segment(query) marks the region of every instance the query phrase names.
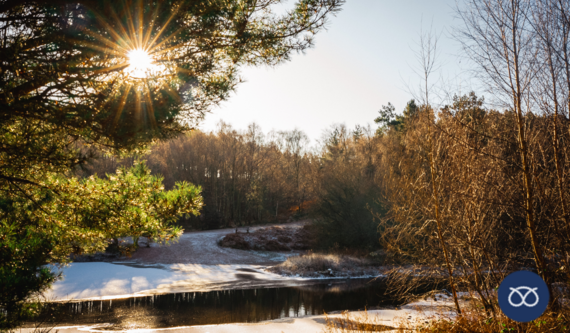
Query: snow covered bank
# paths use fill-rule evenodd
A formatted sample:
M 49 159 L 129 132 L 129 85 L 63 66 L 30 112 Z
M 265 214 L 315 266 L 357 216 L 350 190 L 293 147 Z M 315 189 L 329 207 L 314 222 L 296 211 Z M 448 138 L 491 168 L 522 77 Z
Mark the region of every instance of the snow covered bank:
M 189 326 L 152 329 L 126 329 L 122 332 L 137 333 L 149 332 L 166 333 L 227 333 L 231 332 L 244 333 L 268 333 L 297 332 L 320 333 L 324 331 L 326 324 L 326 317 L 323 315 L 292 318 L 287 318 L 256 323 L 240 323 L 213 325 Z M 439 298 L 437 302 L 432 298 L 416 302 L 403 306 L 399 309 L 371 310 L 365 315 L 357 310 L 349 313 L 349 317 L 364 322 L 369 322 L 390 327 L 402 327 L 413 328 L 426 323 L 431 319 L 444 317 L 453 318 L 454 314 L 450 309 L 454 303 L 445 295 L 435 295 Z M 97 324 L 85 326 L 78 326 L 56 327 L 55 329 L 61 333 L 100 332 L 109 332 L 111 324 Z M 339 313 L 330 315 L 328 319 L 345 317 Z M 33 329 L 21 329 L 21 333 L 32 333 Z
M 63 270 L 63 280 L 57 281 L 45 295 L 49 300 L 56 301 L 74 299 L 98 299 L 121 298 L 164 293 L 202 291 L 242 288 L 253 288 L 257 286 L 264 286 L 282 282 L 293 282 L 303 280 L 298 278 L 285 278 L 279 275 L 263 271 L 264 266 L 254 265 L 215 265 L 193 264 L 153 264 L 93 262 L 89 263 L 72 263 Z
M 269 266 L 277 264 L 299 253 L 293 252 L 250 251 L 221 247 L 216 243 L 221 237 L 236 231 L 232 229 L 215 230 L 185 233 L 174 243 L 166 246 L 152 243 L 149 248 L 142 247 L 126 262 L 79 262 L 73 263 L 63 269 L 63 280 L 56 282 L 46 295 L 49 300 L 126 298 L 131 296 L 167 293 L 254 288 L 264 286 L 292 285 L 291 283 L 306 281 L 309 279 L 293 275 L 283 276 L 264 270 Z M 287 227 L 291 229 L 301 229 L 305 222 L 289 223 Z M 329 278 L 333 276 L 329 275 L 312 276 L 312 278 Z M 366 274 L 360 277 L 373 277 L 375 276 Z M 252 227 L 252 232 L 262 227 Z
M 322 275 L 315 277 L 284 276 L 268 271 L 265 266 L 240 264 L 234 265 L 176 264 L 143 264 L 128 262 L 120 263 L 88 262 L 86 263 L 73 263 L 63 269 L 63 279 L 55 283 L 44 295 L 51 301 L 124 298 L 157 294 L 191 292 L 201 292 L 217 290 L 248 289 L 263 287 L 298 286 L 324 280 L 341 280 L 347 278 L 340 276 L 330 276 Z M 363 275 L 356 278 L 373 278 L 377 275 Z
M 284 251 L 280 252 L 266 251 L 252 251 L 223 247 L 218 246 L 218 240 L 227 235 L 235 233 L 235 229 L 221 229 L 217 230 L 211 230 L 185 233 L 179 237 L 177 241 L 169 245 L 165 246 L 154 243 L 150 244 L 150 247 L 142 247 L 137 250 L 129 260 L 141 263 L 150 263 L 173 264 L 179 263 L 190 264 L 203 264 L 208 265 L 229 264 L 271 265 L 285 261 L 290 256 L 297 255 L 299 252 Z M 288 224 L 288 228 L 300 228 L 302 223 Z M 254 232 L 263 227 L 252 227 L 249 231 Z M 242 233 L 246 230 L 239 230 Z

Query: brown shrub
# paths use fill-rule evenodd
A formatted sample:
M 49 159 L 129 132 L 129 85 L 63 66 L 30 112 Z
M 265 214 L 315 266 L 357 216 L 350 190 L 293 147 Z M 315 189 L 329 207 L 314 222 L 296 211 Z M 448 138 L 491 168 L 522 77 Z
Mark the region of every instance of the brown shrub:
M 233 248 L 238 249 L 247 250 L 251 249 L 251 247 L 249 243 L 244 239 L 243 234 L 235 233 L 233 234 L 229 234 L 223 237 L 218 243 L 220 246 Z
M 269 268 L 270 271 L 281 274 L 292 275 L 298 274 L 304 276 L 317 276 L 321 275 L 342 276 L 351 276 L 378 275 L 379 271 L 379 267 L 375 266 L 371 260 L 349 256 L 332 254 L 320 254 L 311 253 L 304 255 L 290 257 L 284 262 L 278 265 Z
M 275 226 L 271 227 L 259 229 L 251 233 L 232 233 L 227 235 L 217 243 L 221 246 L 247 250 L 251 249 L 255 250 L 278 251 L 307 250 L 311 248 L 314 243 L 314 236 L 312 231 L 306 228 L 301 228 Z
M 532 333 L 549 332 L 565 332 L 570 330 L 570 309 L 562 309 L 558 311 L 548 311 L 536 320 L 525 323 L 516 322 L 504 316 L 501 312 L 497 314 L 496 318 L 488 317 L 484 311 L 474 311 L 466 313 L 453 319 L 441 320 L 431 320 L 428 324 L 418 327 L 418 332 L 445 332 L 454 333 L 465 332 L 484 333 L 507 332 Z
M 283 244 L 275 240 L 270 240 L 268 241 L 267 241 L 264 247 L 265 247 L 265 250 L 270 251 L 288 251 L 292 250 L 285 244 Z
M 292 238 L 288 236 L 284 235 L 279 235 L 277 238 L 278 241 L 282 243 L 290 243 L 292 240 Z

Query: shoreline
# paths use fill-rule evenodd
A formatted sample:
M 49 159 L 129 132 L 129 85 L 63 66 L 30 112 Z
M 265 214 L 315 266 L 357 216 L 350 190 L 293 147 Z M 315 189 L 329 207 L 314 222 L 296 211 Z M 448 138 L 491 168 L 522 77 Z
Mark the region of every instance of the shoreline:
M 162 294 L 224 290 L 265 288 L 276 287 L 289 287 L 315 284 L 324 281 L 334 281 L 368 279 L 374 279 L 381 275 L 368 275 L 348 277 L 335 276 L 309 277 L 285 276 L 268 271 L 266 266 L 256 265 L 213 265 L 191 264 L 144 264 L 128 262 L 107 263 L 103 262 L 90 262 L 88 263 L 73 263 L 64 269 L 64 280 L 57 281 L 44 295 L 48 301 L 70 301 L 74 302 L 148 296 Z
M 340 313 L 336 312 L 326 315 L 313 315 L 294 317 L 289 317 L 253 323 L 236 323 L 156 328 L 139 328 L 116 330 L 106 329 L 113 324 L 104 323 L 89 325 L 63 326 L 56 326 L 52 328 L 62 333 L 97 332 L 128 332 L 132 333 L 147 332 L 192 333 L 227 333 L 231 332 L 244 333 L 316 332 L 323 332 L 326 327 L 326 319 L 336 319 L 349 317 L 355 322 L 377 324 L 395 328 L 391 330 L 385 330 L 385 332 L 398 332 L 398 328 L 405 326 L 406 329 L 413 329 L 437 318 L 454 318 L 455 314 L 452 309 L 454 304 L 446 294 L 435 294 L 440 300 L 436 301 L 432 298 L 412 302 L 395 309 L 382 309 L 365 311 L 351 311 Z M 21 328 L 17 330 L 22 333 L 33 333 L 35 328 Z

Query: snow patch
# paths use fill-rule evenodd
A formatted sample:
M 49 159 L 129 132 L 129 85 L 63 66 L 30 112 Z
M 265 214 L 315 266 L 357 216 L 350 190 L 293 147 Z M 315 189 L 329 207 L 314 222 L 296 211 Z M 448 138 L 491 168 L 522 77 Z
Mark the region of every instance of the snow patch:
M 263 266 L 255 265 L 215 265 L 193 264 L 158 264 L 146 265 L 138 263 L 126 262 L 121 263 L 90 262 L 86 263 L 73 263 L 63 269 L 63 279 L 55 283 L 45 294 L 48 300 L 57 301 L 75 299 L 102 299 L 119 298 L 176 292 L 206 291 L 219 289 L 252 288 L 278 282 L 301 280 L 308 280 L 300 278 L 289 278 L 265 271 Z

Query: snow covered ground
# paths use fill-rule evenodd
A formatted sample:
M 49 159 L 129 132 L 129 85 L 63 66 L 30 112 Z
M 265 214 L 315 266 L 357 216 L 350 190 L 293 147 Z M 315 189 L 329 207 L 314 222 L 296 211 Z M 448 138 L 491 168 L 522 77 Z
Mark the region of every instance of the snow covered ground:
M 217 241 L 224 236 L 235 232 L 235 229 L 220 229 L 214 230 L 184 233 L 176 242 L 166 246 L 154 243 L 151 243 L 149 248 L 143 246 L 129 258 L 129 261 L 144 263 L 179 264 L 181 263 L 190 264 L 221 265 L 248 264 L 257 265 L 273 265 L 285 261 L 288 257 L 300 253 L 295 251 L 287 252 L 249 251 L 217 246 Z M 295 228 L 301 228 L 305 222 L 288 223 L 286 227 Z M 251 227 L 249 232 L 265 227 L 264 225 L 259 227 Z M 240 228 L 238 232 L 245 232 L 245 228 Z
M 264 267 L 282 262 L 297 252 L 287 252 L 247 251 L 217 246 L 217 240 L 229 233 L 234 233 L 235 229 L 216 230 L 184 233 L 177 242 L 168 245 L 152 244 L 148 248 L 143 246 L 125 262 L 82 262 L 72 263 L 63 269 L 63 279 L 57 282 L 44 295 L 50 300 L 87 299 L 102 299 L 175 292 L 201 291 L 269 286 L 281 283 L 294 282 L 298 278 L 287 278 L 263 270 Z M 292 227 L 301 227 L 303 222 L 287 224 Z M 250 229 L 252 231 L 260 227 L 255 227 Z
M 125 331 L 131 333 L 144 333 L 148 332 L 165 333 L 283 333 L 289 332 L 322 333 L 326 324 L 325 315 L 296 318 L 288 318 L 255 323 L 242 323 L 177 327 L 158 329 L 133 329 Z M 412 303 L 395 310 L 373 310 L 367 312 L 367 322 L 394 327 L 405 327 L 411 329 L 427 322 L 431 319 L 444 317 L 453 318 L 455 314 L 450 310 L 454 304 L 447 295 L 437 294 L 439 300 L 435 302 L 433 298 Z M 97 324 L 95 325 L 56 327 L 57 332 L 62 333 L 109 332 L 107 324 Z M 358 319 L 363 313 L 358 311 L 350 312 L 351 318 Z M 33 333 L 34 328 L 21 329 L 19 333 Z M 329 318 L 339 317 L 341 314 L 332 314 Z M 397 332 L 395 330 L 385 332 Z
M 250 288 L 277 285 L 281 283 L 294 282 L 303 279 L 285 278 L 279 275 L 263 271 L 263 266 L 255 265 L 214 265 L 192 264 L 151 264 L 91 262 L 87 263 L 73 263 L 64 269 L 64 280 L 57 281 L 45 295 L 50 300 L 109 299 L 167 293 Z
M 229 233 L 235 232 L 235 228 L 211 231 L 184 233 L 178 242 L 168 246 L 153 244 L 148 248 L 143 247 L 130 258 L 128 262 L 83 262 L 73 263 L 63 269 L 63 280 L 56 282 L 46 295 L 49 300 L 90 299 L 105 299 L 168 293 L 233 289 L 294 285 L 306 283 L 307 279 L 292 277 L 285 277 L 265 271 L 265 267 L 279 263 L 295 253 L 281 252 L 245 251 L 217 246 L 217 240 Z M 157 329 L 143 331 L 168 331 L 168 333 L 179 333 L 268 332 L 321 332 L 325 323 L 323 315 L 291 319 L 283 319 L 253 324 L 243 323 Z M 380 310 L 368 312 L 380 318 L 385 325 L 394 326 L 399 319 L 411 323 L 422 322 L 436 311 L 436 307 L 446 302 L 421 301 L 408 305 L 399 310 Z M 103 331 L 101 325 L 88 326 L 58 327 L 59 333 L 71 333 L 87 331 Z M 23 328 L 22 333 L 31 331 Z

